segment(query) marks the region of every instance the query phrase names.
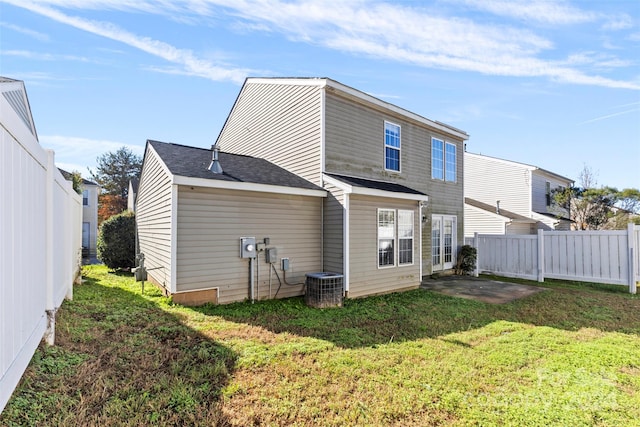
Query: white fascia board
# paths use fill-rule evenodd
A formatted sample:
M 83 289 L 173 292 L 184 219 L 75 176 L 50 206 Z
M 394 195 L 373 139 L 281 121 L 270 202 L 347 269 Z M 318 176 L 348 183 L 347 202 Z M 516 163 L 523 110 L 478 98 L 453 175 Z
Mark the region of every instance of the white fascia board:
M 349 194 L 364 195 L 377 197 L 392 198 L 406 200 L 411 200 L 427 202 L 428 200 L 428 196 L 419 194 L 401 193 L 388 191 L 355 186 L 349 184 L 334 178 L 323 173 L 323 178 L 324 182 L 331 184 Z
M 178 185 L 190 186 L 208 188 L 225 189 L 241 191 L 249 191 L 269 193 L 293 195 L 319 197 L 327 197 L 327 191 L 323 190 L 318 190 L 306 189 L 295 187 L 291 187 L 241 182 L 227 181 L 212 179 L 197 178 L 180 176 L 176 175 L 173 179 L 172 183 Z
M 327 84 L 327 79 L 325 78 L 310 77 L 308 78 L 303 77 L 297 78 L 280 78 L 276 77 L 272 78 L 256 77 L 250 77 L 246 79 L 246 84 L 270 84 L 285 85 L 306 86 L 310 86 L 325 87 Z

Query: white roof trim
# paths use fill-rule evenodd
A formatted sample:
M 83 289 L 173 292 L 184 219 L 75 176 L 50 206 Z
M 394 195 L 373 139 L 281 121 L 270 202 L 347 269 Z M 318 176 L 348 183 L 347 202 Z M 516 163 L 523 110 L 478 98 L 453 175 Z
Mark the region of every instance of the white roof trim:
M 243 191 L 251 191 L 269 193 L 293 195 L 319 197 L 327 197 L 327 191 L 323 190 L 304 189 L 304 188 L 271 185 L 252 183 L 229 181 L 213 179 L 197 178 L 174 175 L 172 183 L 177 185 L 192 186 Z
M 379 197 L 400 199 L 405 200 L 428 201 L 428 195 L 404 193 L 373 189 L 351 185 L 323 173 L 323 181 L 340 189 L 349 194 L 364 195 Z
M 314 86 L 322 88 L 329 87 L 361 100 L 375 105 L 378 107 L 390 110 L 397 114 L 413 120 L 450 135 L 452 135 L 463 140 L 469 140 L 469 135 L 465 132 L 440 122 L 431 120 L 412 112 L 380 99 L 361 91 L 345 85 L 329 78 L 247 78 L 246 83 L 291 85 Z

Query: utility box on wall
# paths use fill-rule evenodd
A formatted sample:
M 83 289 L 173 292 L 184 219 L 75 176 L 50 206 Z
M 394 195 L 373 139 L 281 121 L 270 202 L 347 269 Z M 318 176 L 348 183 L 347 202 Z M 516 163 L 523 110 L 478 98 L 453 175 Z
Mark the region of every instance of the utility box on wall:
M 240 258 L 256 258 L 256 241 L 255 237 L 240 237 Z
M 266 251 L 265 258 L 266 262 L 272 264 L 277 262 L 277 248 L 268 248 Z

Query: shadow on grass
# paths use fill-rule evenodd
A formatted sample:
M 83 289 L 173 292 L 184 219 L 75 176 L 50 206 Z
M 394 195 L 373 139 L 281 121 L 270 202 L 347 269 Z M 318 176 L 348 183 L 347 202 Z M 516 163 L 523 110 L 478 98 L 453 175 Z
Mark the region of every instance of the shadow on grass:
M 0 425 L 13 426 L 48 425 L 229 425 L 220 408 L 222 391 L 232 374 L 237 357 L 231 350 L 182 324 L 179 319 L 163 310 L 154 300 L 118 287 L 100 284 L 100 280 L 89 278 L 83 284 L 74 288 L 74 300 L 65 302 L 57 317 L 56 346 L 50 347 L 41 344 L 16 391 L 0 417 Z
M 222 306 L 210 305 L 191 309 L 206 315 L 220 316 L 230 321 L 245 323 L 265 328 L 275 333 L 287 332 L 295 335 L 313 337 L 329 341 L 342 348 L 355 348 L 423 338 L 433 338 L 481 327 L 500 320 L 571 330 L 590 328 L 640 335 L 640 299 L 607 286 L 563 286 L 560 282 L 549 285 L 547 291 L 505 304 L 491 304 L 443 295 L 421 289 L 400 293 L 357 299 L 345 300 L 343 308 L 319 309 L 307 307 L 301 297 L 279 300 L 261 301 L 254 304 L 238 303 Z M 522 282 L 532 285 L 536 282 Z

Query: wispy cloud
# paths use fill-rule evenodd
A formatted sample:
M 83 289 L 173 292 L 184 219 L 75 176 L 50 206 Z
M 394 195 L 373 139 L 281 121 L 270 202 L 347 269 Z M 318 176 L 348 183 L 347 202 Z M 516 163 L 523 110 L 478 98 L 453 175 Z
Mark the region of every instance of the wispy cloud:
M 47 53 L 43 53 L 21 50 L 6 50 L 1 53 L 7 56 L 17 56 L 29 59 L 45 61 L 52 61 L 65 60 L 85 62 L 90 62 L 89 58 L 70 55 L 64 55 Z
M 555 2 L 547 0 L 449 0 L 454 3 L 463 4 L 476 9 L 486 11 L 496 15 L 530 21 L 534 21 L 553 24 L 574 24 L 594 21 L 598 18 L 595 13 L 586 12 L 574 7 L 563 1 Z
M 232 81 L 240 84 L 251 71 L 247 69 L 228 67 L 215 64 L 210 61 L 199 58 L 190 50 L 177 48 L 167 43 L 147 37 L 139 36 L 109 22 L 95 21 L 68 15 L 52 8 L 29 2 L 12 0 L 5 0 L 9 2 L 64 24 L 72 26 L 81 30 L 120 42 L 177 65 L 184 67 L 184 73 L 217 81 Z M 78 1 L 65 2 L 66 7 L 73 7 L 84 2 Z M 90 5 L 98 6 L 98 2 L 86 2 Z M 109 5 L 116 4 L 116 2 L 105 2 Z
M 6 28 L 26 35 L 40 41 L 47 42 L 50 40 L 50 37 L 46 34 L 30 29 L 15 25 L 10 23 L 4 22 L 0 22 L 0 27 Z
M 632 103 L 621 105 L 614 108 L 626 108 L 625 110 L 600 116 L 595 118 L 591 119 L 578 123 L 579 125 L 586 124 L 608 119 L 619 116 L 624 115 L 631 113 L 640 113 L 640 102 Z M 628 108 L 626 107 L 634 107 L 632 108 Z
M 330 49 L 428 68 L 468 71 L 490 75 L 520 77 L 541 77 L 565 83 L 640 90 L 638 81 L 619 80 L 597 75 L 600 71 L 628 65 L 625 61 L 610 57 L 605 64 L 588 63 L 590 72 L 571 63 L 571 57 L 565 60 L 558 59 L 557 48 L 553 41 L 521 26 L 479 22 L 466 18 L 435 13 L 420 3 L 391 3 L 373 0 L 346 0 L 338 2 L 330 0 L 178 0 L 171 2 L 96 0 L 43 0 L 38 5 L 26 4 L 28 9 L 73 26 L 122 42 L 169 61 L 182 68 L 159 68 L 166 72 L 203 76 L 211 79 L 241 81 L 250 71 L 242 69 L 226 68 L 196 57 L 191 51 L 178 49 L 166 43 L 135 35 L 108 23 L 91 21 L 65 15 L 56 10 L 41 6 L 43 2 L 57 7 L 140 11 L 168 16 L 175 20 L 211 20 L 219 23 L 222 15 L 227 26 L 248 31 L 279 33 L 293 41 L 322 46 Z M 498 15 L 514 19 L 560 25 L 601 22 L 607 18 L 592 12 L 584 11 L 562 1 L 554 2 L 543 0 L 450 0 Z M 610 20 L 610 28 L 622 28 L 626 21 L 621 17 L 616 25 Z M 544 59 L 548 52 L 555 53 L 555 59 Z

